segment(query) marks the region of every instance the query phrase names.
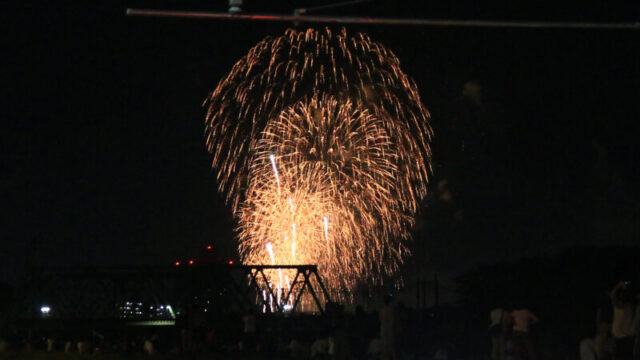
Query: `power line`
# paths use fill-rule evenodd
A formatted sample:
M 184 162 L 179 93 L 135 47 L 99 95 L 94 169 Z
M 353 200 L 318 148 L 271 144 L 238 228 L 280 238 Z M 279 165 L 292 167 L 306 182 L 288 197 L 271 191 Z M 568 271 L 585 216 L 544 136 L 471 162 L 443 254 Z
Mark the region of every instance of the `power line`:
M 225 20 L 267 21 L 282 22 L 334 23 L 349 24 L 388 25 L 427 26 L 450 27 L 473 27 L 496 28 L 536 28 L 579 29 L 615 29 L 636 30 L 640 29 L 640 22 L 630 23 L 570 22 L 517 21 L 464 20 L 446 19 L 414 19 L 392 18 L 376 18 L 333 16 L 293 15 L 267 14 L 246 14 L 188 11 L 155 10 L 145 9 L 130 9 L 126 9 L 126 15 L 131 16 L 158 17 L 187 18 Z
M 350 0 L 352 1 L 348 1 L 337 3 L 331 4 L 312 7 L 306 8 L 299 8 L 294 10 L 294 15 L 300 15 L 298 14 L 308 13 L 312 11 L 321 10 L 332 9 L 337 7 L 341 7 L 351 5 L 367 2 L 370 0 Z

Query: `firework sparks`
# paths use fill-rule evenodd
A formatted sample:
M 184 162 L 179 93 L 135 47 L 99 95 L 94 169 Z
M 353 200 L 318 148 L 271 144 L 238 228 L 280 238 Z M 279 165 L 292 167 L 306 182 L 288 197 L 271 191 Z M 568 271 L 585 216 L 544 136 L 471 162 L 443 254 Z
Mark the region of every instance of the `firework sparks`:
M 344 30 L 338 34 L 310 29 L 304 32 L 288 30 L 284 36 L 264 39 L 240 60 L 209 97 L 206 130 L 207 147 L 212 154 L 221 190 L 226 196 L 239 223 L 238 234 L 240 255 L 245 263 L 317 264 L 331 291 L 335 293 L 344 288 L 350 288 L 363 279 L 374 280 L 393 273 L 408 254 L 405 244 L 419 203 L 425 195 L 430 163 L 429 139 L 431 135 L 428 112 L 421 103 L 415 84 L 401 71 L 398 60 L 393 53 L 364 35 L 348 36 Z M 283 287 L 283 273 L 279 272 L 279 286 Z

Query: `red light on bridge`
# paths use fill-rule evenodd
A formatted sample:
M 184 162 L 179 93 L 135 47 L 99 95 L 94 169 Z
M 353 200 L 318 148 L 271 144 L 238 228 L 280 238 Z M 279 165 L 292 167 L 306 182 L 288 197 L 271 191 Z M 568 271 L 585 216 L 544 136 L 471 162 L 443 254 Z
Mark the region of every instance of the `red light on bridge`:
M 229 260 L 228 263 L 229 265 L 233 265 L 234 261 L 233 263 L 233 260 Z
M 194 260 L 189 260 L 188 264 L 189 262 L 189 265 L 193 265 L 194 264 Z
M 181 262 L 177 261 L 173 264 L 176 266 L 180 266 L 180 263 Z
M 211 245 L 207 245 L 206 248 L 208 250 L 212 250 L 212 246 Z

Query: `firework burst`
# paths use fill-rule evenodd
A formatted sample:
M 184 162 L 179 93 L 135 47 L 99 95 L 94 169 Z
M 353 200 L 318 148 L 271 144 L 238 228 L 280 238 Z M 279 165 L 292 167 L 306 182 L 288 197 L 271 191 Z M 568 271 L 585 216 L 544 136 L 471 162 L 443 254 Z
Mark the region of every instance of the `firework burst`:
M 421 103 L 415 84 L 401 71 L 398 60 L 392 52 L 362 34 L 351 37 L 344 31 L 335 35 L 327 29 L 320 31 L 310 29 L 304 32 L 289 30 L 283 36 L 266 38 L 235 64 L 231 72 L 217 87 L 207 100 L 206 140 L 218 177 L 221 192 L 225 193 L 239 222 L 239 250 L 244 263 L 317 264 L 332 292 L 351 287 L 361 280 L 379 280 L 383 275 L 393 273 L 408 253 L 405 244 L 420 200 L 425 196 L 430 163 L 429 139 L 431 135 L 428 112 Z

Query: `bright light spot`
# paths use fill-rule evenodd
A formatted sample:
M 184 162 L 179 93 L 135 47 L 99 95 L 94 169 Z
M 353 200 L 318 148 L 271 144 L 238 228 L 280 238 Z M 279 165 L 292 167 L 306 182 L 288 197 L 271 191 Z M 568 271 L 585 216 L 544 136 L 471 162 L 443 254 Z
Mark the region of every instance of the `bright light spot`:
M 176 266 L 180 266 L 180 263 L 181 262 L 177 261 L 173 264 Z
M 272 166 L 275 176 L 278 187 L 278 192 L 280 195 L 280 181 L 278 172 L 275 161 L 275 156 L 274 154 L 270 154 L 269 156 Z
M 188 264 L 189 262 L 189 265 L 193 265 L 194 264 L 194 260 L 189 260 Z
M 211 245 L 207 245 L 209 246 L 206 246 L 207 251 L 208 250 L 212 250 L 212 246 Z
M 266 244 L 267 253 L 268 252 L 272 262 L 272 264 L 275 264 L 275 259 L 273 250 L 273 246 L 272 246 L 271 242 L 270 242 Z
M 173 310 L 171 306 L 169 305 L 166 306 L 166 307 L 168 310 L 172 318 L 175 319 L 176 317 L 176 315 Z M 181 312 L 177 312 L 178 316 L 180 313 Z
M 50 307 L 45 305 L 40 308 L 40 312 L 43 314 L 49 314 L 50 310 Z
M 290 304 L 285 304 L 283 307 L 284 311 L 291 311 L 293 308 L 294 307 Z
M 228 263 L 229 265 L 233 265 L 234 264 L 233 260 L 229 260 Z

